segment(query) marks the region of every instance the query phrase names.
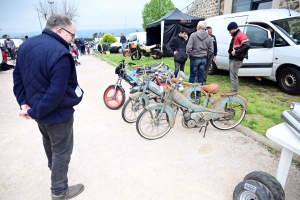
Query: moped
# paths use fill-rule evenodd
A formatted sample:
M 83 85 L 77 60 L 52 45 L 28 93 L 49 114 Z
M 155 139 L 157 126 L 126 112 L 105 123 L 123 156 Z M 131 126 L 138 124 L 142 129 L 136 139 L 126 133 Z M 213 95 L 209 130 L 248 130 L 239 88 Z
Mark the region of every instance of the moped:
M 140 60 L 142 55 L 149 58 L 149 57 L 153 57 L 155 59 L 160 59 L 164 56 L 163 55 L 159 48 L 159 45 L 155 45 L 147 46 L 144 44 L 139 44 L 139 42 L 137 42 L 136 51 L 134 51 L 131 55 L 131 59 L 134 60 Z
M 247 101 L 240 95 L 232 93 L 225 93 L 215 100 L 211 96 L 219 92 L 219 88 L 218 84 L 213 84 L 205 86 L 201 86 L 201 93 L 205 94 L 205 99 L 202 105 L 196 105 L 189 101 L 185 96 L 175 89 L 174 85 L 182 83 L 183 79 L 172 78 L 170 82 L 174 84 L 171 87 L 164 85 L 163 88 L 164 93 L 162 99 L 162 103 L 155 103 L 147 105 L 145 108 L 137 118 L 136 125 L 137 132 L 146 139 L 152 140 L 160 138 L 167 134 L 174 126 L 177 112 L 173 111 L 180 109 L 183 111 L 182 122 L 183 127 L 190 128 L 200 127 L 200 133 L 203 127 L 205 128 L 204 137 L 209 123 L 209 120 L 213 126 L 218 129 L 225 130 L 231 129 L 240 124 L 246 114 L 247 106 Z M 207 108 L 209 101 L 211 104 L 209 108 Z

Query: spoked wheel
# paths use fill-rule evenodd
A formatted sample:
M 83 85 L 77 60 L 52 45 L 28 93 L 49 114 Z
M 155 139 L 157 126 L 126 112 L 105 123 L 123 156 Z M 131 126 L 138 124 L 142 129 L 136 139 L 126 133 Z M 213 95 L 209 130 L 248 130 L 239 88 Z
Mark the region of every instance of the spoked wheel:
M 230 102 L 229 98 L 227 103 L 226 101 L 224 108 L 222 109 L 226 112 L 228 112 L 228 114 L 227 116 L 215 119 L 211 119 L 210 121 L 213 126 L 218 129 L 223 130 L 228 130 L 233 128 L 240 124 L 244 117 L 245 117 L 246 109 L 238 102 L 231 100 Z
M 130 123 L 136 122 L 137 119 L 141 112 L 142 112 L 145 105 L 144 99 L 143 101 L 142 99 L 142 103 L 139 98 L 133 99 L 129 98 L 125 103 L 122 109 L 122 117 L 125 122 Z
M 167 134 L 171 128 L 169 122 L 167 114 L 166 115 L 165 111 L 159 119 L 160 109 L 150 109 L 148 110 L 144 109 L 137 119 L 136 126 L 136 128 L 138 132 L 142 137 L 146 139 L 153 140 L 160 138 Z
M 106 106 L 110 109 L 114 110 L 118 109 L 124 104 L 125 98 L 125 94 L 121 88 L 119 87 L 117 87 L 115 91 L 115 85 L 110 85 L 105 91 L 103 96 L 103 100 Z

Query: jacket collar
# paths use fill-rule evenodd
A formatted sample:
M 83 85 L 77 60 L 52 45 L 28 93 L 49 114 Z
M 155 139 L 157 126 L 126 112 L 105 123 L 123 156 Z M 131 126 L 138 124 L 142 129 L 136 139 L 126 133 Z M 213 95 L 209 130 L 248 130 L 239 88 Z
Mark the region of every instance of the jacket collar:
M 233 35 L 232 33 L 232 37 L 234 37 L 240 32 L 239 28 Z
M 48 29 L 44 29 L 42 32 L 42 34 L 46 34 L 54 38 L 58 41 L 68 49 L 69 49 L 69 45 L 64 39 L 54 32 Z

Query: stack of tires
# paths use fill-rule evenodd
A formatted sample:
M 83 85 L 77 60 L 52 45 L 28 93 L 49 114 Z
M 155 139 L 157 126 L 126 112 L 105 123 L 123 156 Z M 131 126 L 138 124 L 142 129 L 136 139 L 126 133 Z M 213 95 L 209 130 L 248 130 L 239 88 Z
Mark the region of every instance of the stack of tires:
M 276 178 L 269 174 L 265 172 L 259 171 L 254 171 L 245 176 L 243 181 L 238 184 L 235 188 L 233 195 L 233 200 L 285 200 L 285 193 L 281 185 L 277 180 Z

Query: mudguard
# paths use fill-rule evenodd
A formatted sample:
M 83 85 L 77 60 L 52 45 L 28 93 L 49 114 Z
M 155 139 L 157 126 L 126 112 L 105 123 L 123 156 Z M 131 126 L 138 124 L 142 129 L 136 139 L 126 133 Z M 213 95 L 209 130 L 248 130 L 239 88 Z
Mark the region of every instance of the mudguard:
M 248 110 L 247 100 L 241 96 L 239 95 L 232 95 L 228 96 L 222 96 L 215 100 L 213 104 L 209 107 L 212 109 L 219 110 L 223 111 L 226 103 L 228 103 L 230 100 L 231 98 L 231 101 L 237 102 L 241 104 L 246 111 Z
M 145 94 L 142 92 L 138 92 L 134 93 L 130 95 L 129 94 L 129 98 L 134 99 L 139 98 L 143 98 L 144 102 L 145 102 L 145 106 L 148 105 L 149 105 L 149 97 Z
M 120 88 L 122 91 L 122 93 L 125 93 L 125 91 L 122 86 L 117 85 L 117 89 L 118 88 Z M 112 87 L 111 86 L 115 87 L 116 85 L 110 85 L 106 88 Z
M 164 110 L 166 113 L 168 117 L 171 129 L 172 128 L 173 128 L 175 124 L 175 116 L 176 118 L 174 111 L 169 105 L 165 105 L 165 109 Z M 161 109 L 163 107 L 163 103 L 152 103 L 154 104 L 149 104 L 149 105 L 145 107 L 145 109 L 150 110 Z

